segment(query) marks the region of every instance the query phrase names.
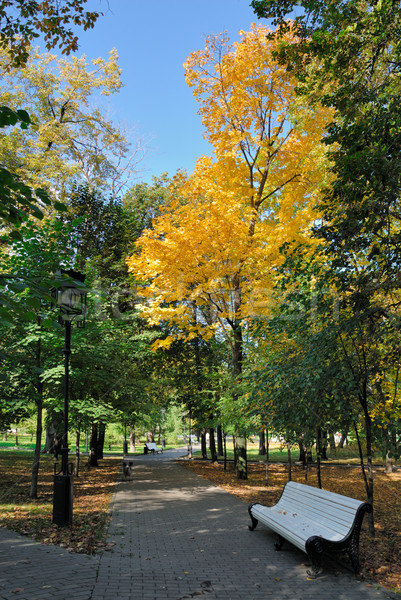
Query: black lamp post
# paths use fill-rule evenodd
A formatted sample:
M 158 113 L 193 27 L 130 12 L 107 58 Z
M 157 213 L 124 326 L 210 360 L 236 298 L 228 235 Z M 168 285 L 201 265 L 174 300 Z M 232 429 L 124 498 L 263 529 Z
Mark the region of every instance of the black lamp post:
M 190 408 L 188 412 L 189 422 L 189 433 L 188 452 L 188 456 L 191 457 L 192 457 L 192 430 L 191 415 L 191 411 Z
M 161 409 L 162 423 L 162 448 L 164 449 L 166 445 L 165 438 L 165 417 L 166 409 L 164 408 Z
M 128 450 L 127 435 L 127 427 L 125 422 L 124 424 L 124 435 L 123 450 L 123 454 L 126 455 L 128 454 Z
M 86 304 L 86 298 L 87 294 L 83 287 L 85 275 L 72 270 L 62 270 L 58 275 L 66 275 L 66 280 L 61 283 L 59 287 L 53 289 L 52 294 L 60 311 L 59 320 L 64 326 L 64 365 L 65 369 L 64 376 L 64 426 L 61 470 L 57 472 L 57 464 L 55 464 L 54 481 L 53 512 L 53 522 L 59 526 L 71 525 L 72 521 L 73 491 L 73 481 L 72 468 L 69 467 L 68 458 L 69 451 L 68 442 L 69 392 L 69 362 L 71 351 L 71 329 L 72 321 L 76 321 L 78 327 L 83 327 L 85 322 Z

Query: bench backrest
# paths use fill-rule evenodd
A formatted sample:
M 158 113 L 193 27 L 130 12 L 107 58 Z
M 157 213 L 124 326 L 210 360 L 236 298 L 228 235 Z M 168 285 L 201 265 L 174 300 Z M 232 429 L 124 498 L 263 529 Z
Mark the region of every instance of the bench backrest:
M 287 483 L 283 491 L 281 498 L 276 506 L 281 509 L 291 511 L 304 516 L 313 521 L 324 523 L 331 528 L 344 536 L 346 536 L 354 523 L 356 514 L 359 508 L 366 503 L 361 501 L 328 491 L 291 481 Z
M 147 448 L 150 449 L 157 449 L 156 443 L 152 442 L 154 443 L 146 443 Z

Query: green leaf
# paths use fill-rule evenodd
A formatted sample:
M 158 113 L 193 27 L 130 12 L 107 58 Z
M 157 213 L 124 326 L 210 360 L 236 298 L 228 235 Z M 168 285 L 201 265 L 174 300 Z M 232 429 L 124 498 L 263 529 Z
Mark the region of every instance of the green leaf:
M 40 200 L 47 205 L 51 205 L 51 201 L 50 199 L 47 191 L 41 188 L 37 188 L 35 191 L 35 193 Z
M 16 112 L 18 116 L 22 122 L 27 124 L 31 123 L 31 120 L 29 115 L 28 112 L 22 109 L 18 109 Z
M 59 211 L 64 212 L 68 210 L 68 208 L 64 203 L 57 201 L 55 201 L 53 205 L 55 209 Z

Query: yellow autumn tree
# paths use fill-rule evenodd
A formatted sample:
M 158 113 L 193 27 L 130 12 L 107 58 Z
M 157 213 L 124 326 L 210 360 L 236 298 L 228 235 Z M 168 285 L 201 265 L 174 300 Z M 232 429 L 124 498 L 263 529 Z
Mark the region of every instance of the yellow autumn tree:
M 185 65 L 186 79 L 199 103 L 206 136 L 213 148 L 213 158 L 200 157 L 192 176 L 185 180 L 178 178 L 175 198 L 138 242 L 138 252 L 128 260 L 130 270 L 144 282 L 143 291 L 146 301 L 143 306 L 143 314 L 157 322 L 168 321 L 175 333 L 158 345 L 167 345 L 178 335 L 188 339 L 196 335 L 211 336 L 218 328 L 224 330 L 231 345 L 234 375 L 241 375 L 243 355 L 243 328 L 247 318 L 267 308 L 266 301 L 276 267 L 283 261 L 281 248 L 307 239 L 316 214 L 314 209 L 315 199 L 325 176 L 325 156 L 320 140 L 330 117 L 328 111 L 318 107 L 310 108 L 294 94 L 295 78 L 273 58 L 279 42 L 262 26 L 253 26 L 251 32 L 240 32 L 240 41 L 231 45 L 225 36 L 207 37 L 205 48 L 190 55 Z M 201 315 L 194 320 L 194 305 Z

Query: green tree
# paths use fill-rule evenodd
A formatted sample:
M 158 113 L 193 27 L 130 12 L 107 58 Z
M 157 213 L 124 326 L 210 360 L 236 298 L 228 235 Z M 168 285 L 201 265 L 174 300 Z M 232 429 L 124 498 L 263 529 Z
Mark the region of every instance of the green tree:
M 1 367 L 2 379 L 2 401 L 11 406 L 7 401 L 22 402 L 27 406 L 35 404 L 37 417 L 36 438 L 30 493 L 31 498 L 36 498 L 42 434 L 42 416 L 49 384 L 56 377 L 61 378 L 62 365 L 57 364 L 57 349 L 59 342 L 51 314 L 50 297 L 37 291 L 43 288 L 49 288 L 55 272 L 63 262 L 65 266 L 71 266 L 73 259 L 71 236 L 71 229 L 57 222 L 46 219 L 39 225 L 33 221 L 26 221 L 20 228 L 22 240 L 14 240 L 11 249 L 1 249 L 0 261 L 4 271 L 6 265 L 4 296 L 8 302 L 8 319 L 1 323 L 1 348 L 3 359 Z
M 139 318 L 135 308 L 136 298 L 125 260 L 132 251 L 136 239 L 141 233 L 144 226 L 151 226 L 152 217 L 157 213 L 167 193 L 168 178 L 163 176 L 151 184 L 137 184 L 131 188 L 123 199 L 107 197 L 98 190 L 91 189 L 87 186 L 77 186 L 70 200 L 68 211 L 62 218 L 69 223 L 75 223 L 77 262 L 81 270 L 87 272 L 88 285 L 92 291 L 88 306 L 88 316 L 86 328 L 77 332 L 77 355 L 72 357 L 73 373 L 73 389 L 77 398 L 87 398 L 90 406 L 95 402 L 100 406 L 112 405 L 117 412 L 121 420 L 133 430 L 148 414 L 160 413 L 160 401 L 155 401 L 157 383 L 162 378 L 159 361 L 150 349 L 151 344 L 159 334 L 154 326 L 148 326 L 144 320 Z M 94 425 L 99 424 L 99 419 L 94 419 Z M 98 460 L 94 451 L 93 461 Z
M 329 260 L 337 270 L 338 281 L 343 288 L 353 288 L 358 295 L 365 283 L 374 278 L 376 284 L 369 287 L 373 294 L 377 290 L 386 291 L 399 289 L 398 276 L 400 265 L 399 235 L 400 229 L 399 201 L 400 191 L 401 108 L 398 101 L 400 89 L 398 71 L 401 49 L 399 44 L 401 29 L 400 7 L 398 2 L 386 1 L 357 2 L 345 1 L 334 3 L 326 1 L 307 0 L 299 2 L 275 0 L 255 1 L 253 5 L 259 16 L 273 18 L 280 31 L 285 31 L 289 26 L 286 20 L 296 5 L 304 9 L 294 22 L 299 36 L 292 44 L 283 41 L 280 57 L 296 73 L 299 83 L 297 92 L 313 102 L 315 98 L 334 109 L 334 118 L 325 135 L 325 141 L 333 147 L 330 153 L 333 177 L 323 194 L 319 207 L 323 217 L 316 227 L 316 234 L 325 239 Z
M 398 275 L 401 264 L 399 239 L 401 222 L 399 209 L 401 140 L 400 131 L 399 76 L 401 19 L 399 2 L 387 0 L 360 2 L 343 1 L 337 3 L 308 0 L 299 2 L 275 0 L 255 1 L 253 5 L 258 15 L 273 18 L 280 31 L 285 31 L 290 26 L 286 21 L 296 4 L 302 8 L 295 21 L 299 40 L 292 44 L 283 43 L 279 59 L 294 71 L 299 81 L 298 92 L 313 102 L 317 98 L 324 104 L 334 109 L 334 116 L 324 140 L 331 145 L 332 179 L 324 191 L 318 207 L 323 217 L 315 226 L 316 235 L 325 242 L 321 247 L 328 265 L 327 281 L 339 294 L 344 310 L 342 347 L 344 359 L 352 370 L 357 387 L 357 394 L 364 417 L 367 440 L 369 472 L 368 499 L 373 502 L 373 475 L 371 467 L 372 420 L 378 381 L 386 381 L 385 372 L 399 369 L 394 359 L 398 346 L 398 333 L 400 281 Z

